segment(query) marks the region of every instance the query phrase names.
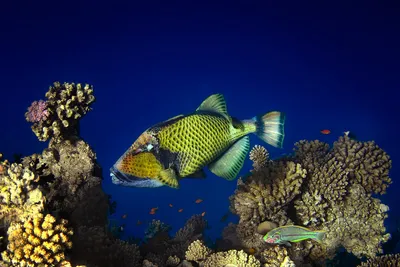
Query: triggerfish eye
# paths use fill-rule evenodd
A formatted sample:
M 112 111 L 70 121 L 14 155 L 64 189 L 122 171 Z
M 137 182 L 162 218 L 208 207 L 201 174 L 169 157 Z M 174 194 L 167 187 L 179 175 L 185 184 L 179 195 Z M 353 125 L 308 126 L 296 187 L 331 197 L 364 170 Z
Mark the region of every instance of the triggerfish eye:
M 138 187 L 159 187 L 164 185 L 156 180 L 159 174 L 162 169 L 162 165 L 152 153 L 147 152 L 143 152 L 136 154 L 134 154 L 127 152 L 118 160 L 110 170 L 110 174 L 112 178 L 112 182 L 118 185 Z

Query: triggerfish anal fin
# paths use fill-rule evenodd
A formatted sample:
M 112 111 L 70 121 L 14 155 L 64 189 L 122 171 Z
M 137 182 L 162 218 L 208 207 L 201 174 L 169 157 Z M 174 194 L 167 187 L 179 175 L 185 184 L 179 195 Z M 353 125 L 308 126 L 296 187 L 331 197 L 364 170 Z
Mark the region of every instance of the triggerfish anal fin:
M 179 185 L 176 173 L 175 172 L 173 169 L 167 169 L 160 171 L 158 179 L 159 179 L 159 181 L 166 185 L 170 186 L 170 187 L 178 189 L 179 187 Z
M 243 166 L 245 160 L 248 153 L 250 149 L 250 144 L 249 137 L 245 136 L 239 140 L 234 144 L 219 158 L 208 166 L 211 172 L 218 176 L 226 179 L 231 180 L 235 179 Z
M 227 110 L 226 102 L 222 94 L 214 94 L 205 99 L 201 104 L 196 110 L 197 111 L 202 111 L 218 113 L 228 119 L 230 119 Z

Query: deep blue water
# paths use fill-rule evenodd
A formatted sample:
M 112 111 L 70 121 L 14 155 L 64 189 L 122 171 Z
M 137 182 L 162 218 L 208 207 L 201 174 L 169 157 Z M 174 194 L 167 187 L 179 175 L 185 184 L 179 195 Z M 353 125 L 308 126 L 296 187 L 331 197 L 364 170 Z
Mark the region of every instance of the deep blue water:
M 339 5 L 299 5 L 292 1 L 286 2 L 285 7 L 260 1 L 216 1 L 213 5 L 203 2 L 183 1 L 166 4 L 161 1 L 132 1 L 136 4 L 112 4 L 87 1 L 66 4 L 24 1 L 1 5 L 0 78 L 1 97 L 0 152 L 10 159 L 15 152 L 27 155 L 40 152 L 48 145 L 38 141 L 25 120 L 24 113 L 32 101 L 41 99 L 54 81 L 92 84 L 97 99 L 92 111 L 81 121 L 81 135 L 94 149 L 104 172 L 104 189 L 118 203 L 115 219 L 126 213 L 126 235 L 142 236 L 147 225 L 136 226 L 136 220 L 147 222 L 154 217 L 172 225 L 175 232 L 190 216 L 205 211 L 210 227 L 206 234 L 215 239 L 230 220 L 235 221 L 233 216 L 223 224 L 219 219 L 228 211 L 229 197 L 234 191 L 237 182 L 228 182 L 209 173 L 206 180 L 182 180 L 180 190 L 167 188 L 147 189 L 119 187 L 111 184 L 108 169 L 142 132 L 151 125 L 179 114 L 192 112 L 210 94 L 221 93 L 225 96 L 230 114 L 241 119 L 247 119 L 270 110 L 282 110 L 287 114 L 284 149 L 275 149 L 265 145 L 273 157 L 290 152 L 295 142 L 302 139 L 317 139 L 332 143 L 346 130 L 353 131 L 361 141 L 373 140 L 391 156 L 393 163 L 391 174 L 393 184 L 381 199 L 391 207 L 389 229 L 394 227 L 394 219 L 400 215 L 398 199 L 400 172 L 399 164 L 398 123 L 400 40 L 399 6 L 393 1 Z M 151 207 L 160 207 L 155 216 L 148 215 Z M 331 129 L 331 135 L 320 135 L 320 129 Z M 241 174 L 248 172 L 251 164 L 248 160 Z M 252 136 L 252 145 L 264 143 Z M 198 198 L 205 200 L 200 205 L 193 202 Z M 177 213 L 177 208 L 184 208 L 182 213 Z M 170 202 L 175 208 L 167 207 Z

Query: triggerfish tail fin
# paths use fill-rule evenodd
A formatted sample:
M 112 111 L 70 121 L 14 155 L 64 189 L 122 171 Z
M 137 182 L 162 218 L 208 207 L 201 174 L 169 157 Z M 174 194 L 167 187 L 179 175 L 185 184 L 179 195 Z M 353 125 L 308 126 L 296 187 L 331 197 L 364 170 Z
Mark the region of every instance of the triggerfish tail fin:
M 315 238 L 312 238 L 315 240 L 320 243 L 322 242 L 325 237 L 326 233 L 325 231 L 314 231 L 315 233 Z
M 263 115 L 254 117 L 253 120 L 255 122 L 256 128 L 255 134 L 261 139 L 267 143 L 275 147 L 282 148 L 283 146 L 283 142 L 285 134 L 284 133 L 285 114 L 281 112 L 276 111 L 272 111 L 267 113 Z

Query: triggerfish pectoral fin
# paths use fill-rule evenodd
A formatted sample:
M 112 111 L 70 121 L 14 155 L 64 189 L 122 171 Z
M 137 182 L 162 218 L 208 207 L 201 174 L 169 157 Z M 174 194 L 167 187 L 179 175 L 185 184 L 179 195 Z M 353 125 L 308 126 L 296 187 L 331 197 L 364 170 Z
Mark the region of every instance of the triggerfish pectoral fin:
M 169 168 L 169 169 L 164 170 L 160 171 L 158 179 L 159 179 L 159 181 L 173 188 L 174 188 L 178 189 L 179 187 L 178 179 L 176 174 L 174 170 Z
M 226 179 L 231 180 L 235 179 L 243 166 L 245 160 L 250 148 L 250 144 L 249 137 L 245 136 L 238 141 L 234 144 L 219 158 L 208 166 L 211 172 L 218 176 Z

